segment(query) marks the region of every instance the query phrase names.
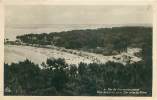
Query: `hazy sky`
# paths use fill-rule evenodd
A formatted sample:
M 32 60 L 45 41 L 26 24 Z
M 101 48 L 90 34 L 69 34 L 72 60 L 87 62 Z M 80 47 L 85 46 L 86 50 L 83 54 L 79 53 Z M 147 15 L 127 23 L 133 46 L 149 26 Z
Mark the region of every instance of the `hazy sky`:
M 57 24 L 58 26 L 61 24 L 90 24 L 95 25 L 99 24 L 112 25 L 114 24 L 119 25 L 132 25 L 151 24 L 152 22 L 152 8 L 149 6 L 51 6 L 27 5 L 23 5 L 21 6 L 6 6 L 5 10 L 6 12 L 5 11 L 6 18 L 5 16 L 6 35 L 4 36 L 15 36 L 12 34 L 23 34 L 20 32 L 25 32 L 23 33 L 30 32 L 55 31 L 64 30 L 65 27 L 61 28 L 61 27 L 57 29 L 55 25 L 55 27 L 52 25 Z M 76 25 L 75 28 L 77 27 Z

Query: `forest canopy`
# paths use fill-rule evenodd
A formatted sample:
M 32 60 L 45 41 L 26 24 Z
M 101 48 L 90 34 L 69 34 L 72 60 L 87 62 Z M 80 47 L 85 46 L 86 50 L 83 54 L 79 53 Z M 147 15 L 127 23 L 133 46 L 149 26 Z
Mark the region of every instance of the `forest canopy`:
M 99 50 L 103 50 L 104 54 L 105 54 L 106 51 L 108 54 L 112 54 L 113 51 L 121 52 L 122 51 L 126 51 L 128 47 L 133 47 L 140 48 L 144 45 L 152 45 L 152 28 L 150 27 L 131 27 L 127 26 L 129 27 L 121 27 L 105 28 L 91 29 L 81 30 L 77 30 L 58 32 L 44 33 L 38 34 L 34 34 L 32 33 L 19 36 L 15 37 L 18 38 L 16 39 L 24 43 L 30 44 L 49 45 L 54 45 L 60 47 L 64 47 L 68 49 L 80 49 L 88 51 L 99 52 Z
M 140 89 L 140 91 L 143 91 L 147 93 L 143 94 L 131 94 L 133 96 L 151 96 L 152 81 L 151 66 L 147 66 L 142 62 L 136 62 L 138 63 L 124 65 L 120 63 L 110 62 L 105 63 L 107 64 L 100 64 L 94 63 L 88 64 L 84 63 L 80 63 L 78 67 L 75 65 L 69 65 L 63 60 L 65 59 L 48 59 L 46 63 L 41 65 L 44 67 L 41 69 L 36 65 L 30 61 L 26 60 L 22 62 L 17 63 L 13 63 L 10 65 L 6 64 L 4 65 L 5 71 L 5 76 L 4 80 L 5 84 L 5 89 L 9 89 L 9 91 L 5 91 L 5 95 L 26 95 L 47 96 L 79 96 L 77 95 L 84 96 L 99 96 L 103 95 L 108 96 L 114 95 L 115 96 L 124 96 L 131 95 L 129 94 L 120 93 L 116 94 L 100 94 L 96 91 L 104 91 L 102 90 L 107 88 L 134 89 Z

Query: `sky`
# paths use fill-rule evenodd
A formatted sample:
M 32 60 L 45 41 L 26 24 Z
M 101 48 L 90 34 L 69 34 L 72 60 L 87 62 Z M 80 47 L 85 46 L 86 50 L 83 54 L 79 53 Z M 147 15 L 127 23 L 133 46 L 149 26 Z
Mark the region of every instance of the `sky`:
M 9 5 L 5 7 L 5 38 L 14 39 L 18 35 L 34 32 L 33 33 L 49 32 L 58 31 L 63 31 L 77 29 L 94 28 L 101 27 L 105 27 L 115 25 L 113 26 L 126 25 L 151 25 L 152 23 L 152 8 L 149 6 L 132 6 L 134 5 L 126 6 L 121 6 L 119 5 L 115 6 L 111 5 L 99 6 L 67 6 L 69 5 L 63 6 L 59 6 L 45 5 L 47 6 L 39 5 L 18 5 L 10 6 Z

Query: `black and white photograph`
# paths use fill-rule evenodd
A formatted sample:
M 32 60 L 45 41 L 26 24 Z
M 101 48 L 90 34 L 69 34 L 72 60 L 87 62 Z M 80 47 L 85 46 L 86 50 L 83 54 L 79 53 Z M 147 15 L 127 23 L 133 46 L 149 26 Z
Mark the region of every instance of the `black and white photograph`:
M 5 8 L 5 22 L 4 45 L 4 96 L 109 96 L 127 96 L 148 97 L 152 97 L 152 82 L 153 62 L 152 58 L 153 32 L 153 13 L 152 6 L 148 5 L 76 5 L 78 6 L 70 5 L 7 5 Z

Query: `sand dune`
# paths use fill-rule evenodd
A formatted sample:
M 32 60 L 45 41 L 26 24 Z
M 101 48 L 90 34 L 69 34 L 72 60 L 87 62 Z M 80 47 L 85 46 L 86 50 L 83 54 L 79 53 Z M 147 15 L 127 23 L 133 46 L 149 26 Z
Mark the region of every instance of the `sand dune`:
M 141 58 L 135 56 L 134 53 L 136 53 L 140 51 L 140 49 L 138 48 L 128 48 L 128 52 L 127 53 L 123 53 L 116 55 L 108 56 L 104 56 L 100 54 L 91 53 L 77 50 L 73 50 L 69 49 L 55 47 L 51 48 L 42 48 L 27 46 L 23 46 L 9 45 L 5 45 L 5 63 L 11 64 L 12 62 L 16 62 L 23 61 L 27 58 L 28 59 L 35 63 L 40 65 L 41 63 L 46 61 L 47 58 L 64 58 L 67 63 L 70 64 L 76 64 L 76 65 L 80 63 L 80 62 L 89 63 L 94 63 L 92 62 L 99 63 L 105 63 L 109 61 L 120 62 L 118 63 L 126 64 L 130 59 L 130 63 L 137 62 L 141 60 Z

